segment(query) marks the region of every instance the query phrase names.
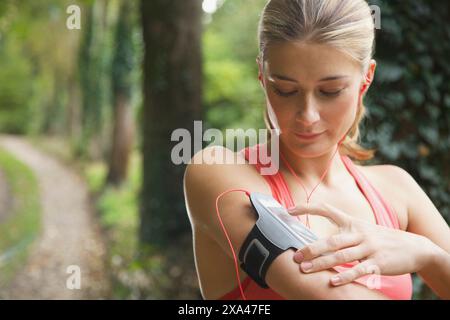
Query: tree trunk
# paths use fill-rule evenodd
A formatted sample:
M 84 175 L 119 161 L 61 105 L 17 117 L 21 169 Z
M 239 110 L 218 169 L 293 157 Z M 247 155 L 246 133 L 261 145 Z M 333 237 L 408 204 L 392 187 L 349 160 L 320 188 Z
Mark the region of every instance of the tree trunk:
M 135 55 L 132 37 L 133 29 L 133 6 L 131 1 L 122 1 L 121 4 L 115 39 L 115 50 L 112 68 L 112 88 L 114 100 L 114 120 L 112 142 L 112 149 L 110 157 L 109 171 L 107 179 L 107 183 L 116 185 L 117 186 L 124 182 L 127 176 L 127 171 L 129 160 L 133 145 L 134 129 L 133 113 L 131 104 L 132 80 L 132 74 L 134 66 Z
M 101 159 L 103 155 L 103 151 L 101 147 L 101 138 L 104 127 L 104 107 L 108 103 L 109 93 L 108 88 L 110 76 L 107 71 L 110 63 L 109 54 L 110 42 L 109 44 L 108 11 L 113 4 L 105 0 L 96 0 L 98 1 L 86 4 L 86 14 L 80 51 L 80 60 L 79 64 L 80 72 L 80 83 L 82 95 L 81 132 L 81 136 L 77 144 L 77 156 L 86 157 L 93 159 Z
M 80 136 L 81 132 L 81 93 L 79 85 L 79 81 L 73 74 L 68 81 L 67 88 L 68 86 L 68 103 L 66 125 L 67 123 L 67 130 L 66 134 L 69 138 L 71 142 L 75 142 L 76 138 Z
M 127 176 L 129 159 L 131 154 L 134 138 L 134 123 L 132 111 L 129 98 L 123 94 L 118 94 L 115 98 L 114 123 L 112 145 L 107 183 L 119 186 L 124 182 Z
M 145 48 L 144 59 L 144 82 L 143 91 L 144 101 L 142 119 L 143 183 L 141 196 L 140 219 L 140 239 L 142 244 L 150 244 L 157 246 L 175 243 L 182 234 L 190 231 L 189 221 L 186 213 L 183 192 L 183 180 L 184 166 L 174 165 L 171 160 L 171 149 L 174 144 L 171 140 L 171 133 L 178 128 L 185 128 L 193 134 L 193 122 L 201 117 L 201 89 L 202 85 L 201 54 L 201 0 L 155 0 L 149 1 L 141 0 L 141 10 Z

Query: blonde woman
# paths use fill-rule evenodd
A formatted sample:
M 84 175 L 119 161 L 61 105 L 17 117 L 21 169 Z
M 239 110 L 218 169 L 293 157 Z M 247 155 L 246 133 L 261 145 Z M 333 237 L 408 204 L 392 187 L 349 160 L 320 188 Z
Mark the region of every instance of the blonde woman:
M 374 77 L 376 62 L 372 59 L 374 44 L 374 25 L 369 6 L 364 0 L 270 0 L 262 12 L 259 28 L 260 55 L 257 60 L 260 81 L 267 98 L 266 125 L 282 131 L 279 137 L 279 152 L 282 159 L 279 171 L 274 175 L 261 175 L 262 161 L 255 164 L 235 164 L 238 158 L 248 160 L 251 154 L 265 148 L 270 152 L 270 143 L 249 147 L 236 154 L 225 148 L 207 148 L 196 154 L 186 170 L 184 182 L 186 203 L 193 231 L 195 259 L 202 295 L 206 299 L 412 299 L 411 273 L 417 272 L 437 295 L 443 298 L 450 298 L 450 232 L 448 226 L 434 205 L 413 178 L 401 168 L 390 165 L 365 166 L 357 165 L 352 160 L 369 160 L 374 154 L 358 145 L 358 126 L 364 115 L 363 98 Z M 261 287 L 235 264 L 236 255 L 257 219 L 247 197 L 243 193 L 235 192 L 224 195 L 220 201 L 220 215 L 227 232 L 225 233 L 216 214 L 216 200 L 219 194 L 234 187 L 271 195 L 305 223 L 321 239 L 296 252 L 288 250 L 278 256 L 268 269 L 264 279 L 270 288 Z M 193 164 L 201 159 L 211 161 L 219 150 L 232 158 L 225 164 Z

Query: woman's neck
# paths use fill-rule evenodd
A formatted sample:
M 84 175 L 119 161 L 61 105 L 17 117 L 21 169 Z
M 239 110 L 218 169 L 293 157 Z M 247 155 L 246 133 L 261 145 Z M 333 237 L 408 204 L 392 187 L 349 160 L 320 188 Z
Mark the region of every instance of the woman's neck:
M 310 158 L 301 158 L 284 145 L 280 139 L 279 152 L 280 150 L 280 169 L 284 168 L 287 172 L 291 173 L 282 157 L 286 160 L 292 169 L 299 178 L 307 190 L 310 191 L 318 184 L 322 176 L 325 174 L 321 183 L 321 185 L 328 186 L 332 186 L 338 184 L 337 179 L 345 170 L 345 165 L 342 160 L 338 151 L 336 152 L 337 145 L 326 153 L 318 157 Z

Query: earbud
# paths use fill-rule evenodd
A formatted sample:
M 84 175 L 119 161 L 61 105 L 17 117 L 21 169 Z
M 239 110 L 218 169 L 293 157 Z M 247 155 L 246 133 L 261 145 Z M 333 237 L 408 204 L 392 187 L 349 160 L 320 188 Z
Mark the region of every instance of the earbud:
M 371 83 L 371 81 L 366 75 L 365 82 L 362 86 L 361 89 L 361 93 L 365 92 L 365 91 Z
M 366 84 L 365 84 L 363 85 L 362 85 L 360 94 L 361 93 L 362 94 L 366 89 L 368 85 Z

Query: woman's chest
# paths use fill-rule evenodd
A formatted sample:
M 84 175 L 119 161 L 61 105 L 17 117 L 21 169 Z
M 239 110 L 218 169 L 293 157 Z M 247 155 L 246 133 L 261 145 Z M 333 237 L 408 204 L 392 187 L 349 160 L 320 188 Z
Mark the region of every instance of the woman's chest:
M 372 177 L 363 185 L 350 175 L 343 177 L 331 186 L 318 185 L 311 194 L 311 190 L 305 189 L 292 177 L 284 175 L 283 180 L 289 193 L 283 196 L 288 199 L 290 196 L 295 205 L 306 205 L 308 198 L 310 203 L 320 204 L 325 203 L 338 209 L 349 216 L 375 224 L 379 221 L 386 221 L 386 219 L 398 219 L 402 230 L 406 229 L 408 223 L 407 218 L 407 205 L 400 200 L 401 198 L 389 186 L 386 179 L 376 178 Z M 325 236 L 333 234 L 338 231 L 336 226 L 326 218 L 319 216 L 315 216 L 309 215 L 308 218 L 312 230 L 319 235 Z M 384 215 L 388 215 L 391 217 L 380 217 Z M 365 172 L 366 175 L 371 172 Z M 307 219 L 303 218 L 306 223 Z
M 308 194 L 310 204 L 326 204 L 332 206 L 351 217 L 362 220 L 372 224 L 377 224 L 377 216 L 382 212 L 376 212 L 374 206 L 362 192 L 356 184 L 348 184 L 344 189 L 325 188 L 327 187 L 317 188 L 313 194 Z M 337 225 L 325 217 L 317 215 L 309 215 L 307 214 L 300 218 L 303 222 L 310 226 L 311 230 L 319 237 L 326 237 L 339 232 Z M 292 200 L 296 206 L 304 206 L 308 203 L 306 195 L 302 187 L 288 186 L 291 193 Z

